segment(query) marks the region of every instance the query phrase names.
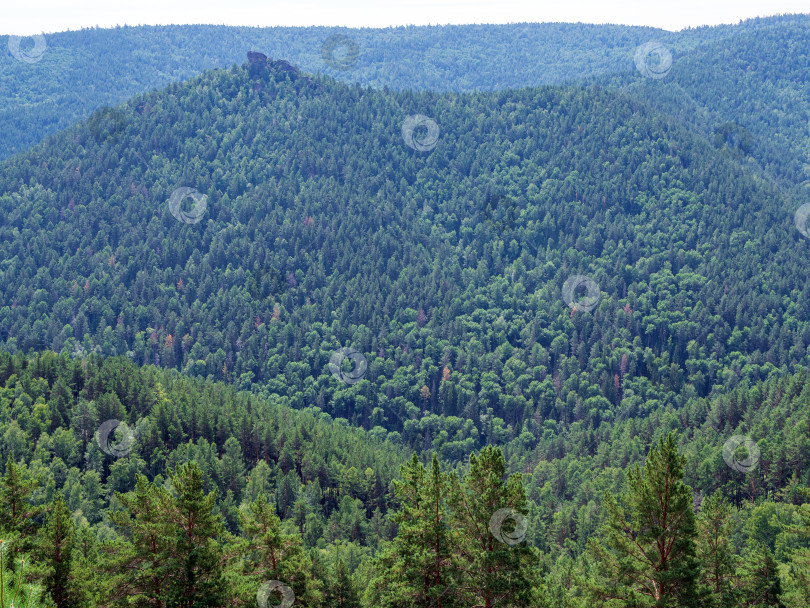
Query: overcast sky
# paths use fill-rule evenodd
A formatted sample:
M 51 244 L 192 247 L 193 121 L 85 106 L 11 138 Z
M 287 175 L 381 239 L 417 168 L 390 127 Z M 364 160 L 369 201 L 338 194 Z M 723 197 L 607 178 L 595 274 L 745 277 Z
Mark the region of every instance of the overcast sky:
M 398 25 L 534 22 L 561 22 L 616 23 L 631 25 L 645 25 L 671 30 L 693 26 L 735 23 L 742 19 L 785 13 L 810 12 L 810 1 L 806 0 L 389 0 L 350 0 L 346 1 L 312 0 L 279 1 L 267 0 L 73 0 L 14 0 L 4 2 L 0 27 L 0 33 L 26 35 L 97 26 L 198 23 L 261 26 L 338 25 L 356 27 L 383 27 Z

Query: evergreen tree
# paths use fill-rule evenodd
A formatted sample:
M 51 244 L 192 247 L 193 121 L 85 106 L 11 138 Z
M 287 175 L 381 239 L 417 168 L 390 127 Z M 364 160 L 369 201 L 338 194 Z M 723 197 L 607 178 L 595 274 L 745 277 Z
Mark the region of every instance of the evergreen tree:
M 138 476 L 135 491 L 117 496 L 125 510 L 110 513 L 110 520 L 120 527 L 127 540 L 117 541 L 105 548 L 110 555 L 105 568 L 112 575 L 106 592 L 122 605 L 192 608 L 221 605 L 225 592 L 222 563 L 223 553 L 220 543 L 223 530 L 221 518 L 214 513 L 216 492 L 205 494 L 202 485 L 202 473 L 195 463 L 178 465 L 171 476 L 171 492 Z
M 138 476 L 135 489 L 127 494 L 119 493 L 115 496 L 123 509 L 108 512 L 109 519 L 121 532 L 122 538 L 101 546 L 105 557 L 103 562 L 107 577 L 103 595 L 109 598 L 113 605 L 121 606 L 166 608 L 166 591 L 170 583 L 168 579 L 173 575 L 169 568 L 169 558 L 174 540 L 173 531 L 166 514 L 171 498 L 165 489 L 149 482 L 144 476 Z
M 730 540 L 733 530 L 730 516 L 732 507 L 717 491 L 702 503 L 697 519 L 697 556 L 702 568 L 701 573 L 701 581 L 707 590 L 707 594 L 703 601 L 706 606 L 715 606 L 719 608 L 734 605 L 737 582 L 735 578 L 736 558 Z
M 426 478 L 426 483 L 422 491 L 423 495 L 422 502 L 425 508 L 425 539 L 427 543 L 428 575 L 427 582 L 430 586 L 428 597 L 431 603 L 439 607 L 453 605 L 452 601 L 442 601 L 443 597 L 457 584 L 456 575 L 450 543 L 449 522 L 446 511 L 446 504 L 449 487 L 449 476 L 441 471 L 438 456 L 434 453 L 432 459 L 431 468 Z
M 801 548 L 792 553 L 785 593 L 782 598 L 791 608 L 803 606 L 810 606 L 810 548 Z M 810 502 L 801 505 L 799 509 L 799 515 L 801 519 L 801 524 L 793 529 L 805 539 L 810 540 Z M 801 489 L 806 498 L 810 499 L 810 489 Z
M 785 608 L 779 596 L 782 592 L 781 581 L 777 564 L 770 549 L 762 543 L 755 542 L 753 546 L 746 548 L 741 559 L 741 565 L 738 571 L 741 581 L 741 600 L 739 605 L 748 608 Z
M 401 508 L 393 518 L 399 529 L 392 543 L 386 543 L 376 564 L 378 575 L 369 591 L 374 602 L 386 607 L 396 608 L 405 607 L 452 606 L 458 602 L 451 594 L 457 590 L 450 543 L 446 502 L 448 487 L 448 476 L 441 472 L 438 459 L 434 454 L 429 474 L 414 452 L 409 463 L 401 467 L 402 481 L 394 481 L 394 491 Z
M 74 569 L 74 558 L 75 526 L 62 495 L 58 493 L 54 501 L 50 506 L 48 517 L 42 532 L 38 537 L 34 554 L 36 558 L 36 578 L 42 581 L 44 588 L 58 608 L 71 608 L 81 606 L 85 603 L 84 589 L 76 583 Z
M 0 483 L 0 531 L 7 534 L 14 533 L 24 537 L 32 532 L 35 526 L 33 518 L 42 511 L 31 504 L 30 499 L 33 491 L 37 485 L 36 480 L 31 477 L 25 464 L 17 464 L 10 454 L 6 464 L 6 472 Z
M 609 493 L 605 494 L 603 503 L 607 518 L 602 530 L 603 546 L 593 539 L 589 543 L 591 554 L 598 563 L 598 575 L 591 585 L 591 592 L 598 605 L 667 608 L 690 608 L 700 606 L 697 587 L 699 573 L 695 544 L 696 531 L 691 489 L 682 481 L 685 459 L 678 451 L 674 434 L 670 434 L 650 450 L 643 469 L 637 466 L 628 473 L 629 490 L 621 497 L 627 508 L 617 503 Z
M 220 473 L 221 484 L 223 494 L 230 490 L 238 498 L 245 484 L 245 468 L 241 449 L 238 440 L 234 437 L 229 437 L 225 443 L 225 452 L 221 458 Z
M 331 587 L 329 595 L 325 599 L 324 605 L 331 607 L 334 606 L 338 608 L 360 608 L 360 600 L 347 567 L 343 560 L 338 560 L 335 568 L 334 583 Z
M 0 539 L 0 608 L 41 608 L 42 604 L 38 601 L 42 591 L 38 587 L 25 583 L 25 560 L 20 557 L 14 569 L 8 567 L 11 557 L 7 541 Z
M 72 573 L 72 585 L 71 590 L 80 590 L 80 594 L 86 599 L 86 605 L 95 606 L 101 604 L 100 591 L 101 578 L 99 574 L 100 564 L 96 537 L 88 525 L 81 525 L 76 531 L 73 554 L 74 558 Z
M 505 461 L 500 447 L 488 446 L 477 455 L 470 455 L 469 469 L 462 479 L 452 478 L 450 501 L 455 549 L 458 553 L 462 576 L 459 581 L 459 592 L 464 606 L 470 602 L 488 608 L 499 606 L 528 606 L 536 604 L 540 586 L 535 570 L 537 555 L 525 544 L 527 501 L 520 474 L 513 474 L 506 479 Z
M 283 532 L 280 520 L 273 510 L 273 506 L 263 494 L 251 503 L 243 505 L 240 511 L 242 528 L 245 540 L 242 550 L 248 577 L 253 581 L 253 595 L 264 581 L 279 581 L 292 589 L 295 594 L 297 605 L 312 607 L 320 605 L 322 597 L 320 582 L 311 578 L 312 564 L 305 550 L 300 535 Z
M 166 602 L 167 608 L 192 608 L 217 607 L 223 605 L 225 594 L 225 583 L 223 577 L 223 552 L 220 544 L 224 531 L 221 517 L 215 514 L 216 492 L 204 493 L 202 472 L 195 462 L 178 465 L 171 477 L 174 498 L 165 514 L 174 536 L 170 545 L 170 552 L 166 560 L 166 569 L 173 574 L 167 579 Z

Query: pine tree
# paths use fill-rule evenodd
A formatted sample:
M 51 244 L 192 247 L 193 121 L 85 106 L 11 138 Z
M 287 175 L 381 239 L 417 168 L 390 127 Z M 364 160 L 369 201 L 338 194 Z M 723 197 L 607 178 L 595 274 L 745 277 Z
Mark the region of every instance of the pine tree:
M 96 538 L 94 533 L 88 525 L 82 525 L 76 531 L 73 551 L 74 559 L 72 574 L 72 589 L 79 589 L 91 606 L 100 605 L 99 594 L 101 579 L 98 575 L 99 571 L 99 557 Z
M 253 596 L 264 581 L 280 581 L 295 592 L 296 604 L 307 607 L 319 606 L 322 596 L 319 581 L 313 580 L 311 574 L 312 566 L 299 535 L 286 533 L 282 529 L 281 522 L 270 503 L 263 494 L 251 503 L 244 505 L 240 511 L 241 525 L 245 539 L 242 552 L 245 556 L 245 565 L 248 571 L 248 576 L 253 582 Z
M 39 608 L 43 605 L 38 601 L 42 591 L 36 586 L 24 583 L 25 569 L 25 561 L 22 557 L 16 564 L 16 570 L 6 567 L 11 558 L 8 543 L 0 538 L 0 608 Z
M 717 492 L 703 502 L 697 518 L 697 556 L 702 567 L 701 582 L 708 590 L 708 594 L 704 601 L 704 605 L 722 607 L 733 605 L 736 601 L 734 591 L 737 584 L 735 573 L 736 558 L 729 540 L 732 532 L 731 505 Z
M 377 576 L 367 593 L 374 603 L 387 607 L 446 607 L 456 605 L 456 599 L 449 593 L 456 591 L 446 503 L 448 486 L 448 476 L 441 472 L 438 458 L 434 455 L 429 474 L 414 452 L 410 462 L 401 468 L 402 480 L 394 482 L 395 495 L 401 506 L 394 518 L 399 530 L 392 542 L 384 544 L 381 554 L 376 561 Z
M 235 437 L 229 437 L 224 444 L 225 451 L 221 459 L 219 475 L 223 493 L 231 490 L 237 498 L 239 496 L 245 484 L 245 468 L 242 451 L 238 441 Z
M 7 533 L 13 533 L 25 537 L 33 531 L 35 523 L 32 519 L 42 511 L 30 503 L 30 497 L 37 484 L 35 480 L 31 478 L 25 465 L 15 463 L 13 457 L 9 455 L 6 465 L 6 472 L 0 483 L 0 531 Z
M 402 480 L 394 483 L 394 492 L 401 505 L 401 509 L 393 518 L 398 527 L 398 532 L 393 542 L 393 562 L 386 570 L 386 582 L 391 592 L 389 598 L 383 598 L 383 606 L 428 606 L 430 602 L 428 584 L 431 579 L 425 569 L 426 535 L 423 527 L 427 519 L 422 495 L 426 480 L 426 470 L 414 452 L 410 464 L 402 466 Z
M 166 511 L 172 499 L 166 490 L 151 483 L 143 476 L 138 476 L 135 489 L 127 494 L 117 493 L 116 498 L 123 508 L 107 513 L 110 520 L 121 532 L 124 538 L 102 547 L 106 556 L 103 568 L 107 572 L 106 585 L 103 594 L 113 605 L 139 608 L 149 606 L 166 608 L 165 596 L 170 574 L 168 560 L 174 540 L 171 527 L 166 517 Z
M 328 597 L 325 598 L 325 605 L 338 608 L 360 608 L 360 601 L 347 566 L 342 560 L 338 560 L 335 569 L 335 580 Z
M 51 413 L 51 427 L 49 430 L 52 432 L 60 427 L 65 427 L 69 417 L 69 413 L 74 402 L 73 394 L 64 377 L 60 376 L 55 380 L 51 393 L 51 397 L 49 401 Z
M 38 537 L 35 551 L 36 561 L 36 578 L 42 581 L 44 588 L 59 608 L 68 608 L 83 605 L 85 599 L 84 590 L 75 584 L 73 552 L 75 537 L 75 526 L 62 495 L 58 494 L 50 507 L 47 521 L 41 533 Z
M 810 549 L 800 548 L 795 551 L 791 557 L 785 593 L 783 599 L 790 607 L 810 606 Z M 800 505 L 799 513 L 801 524 L 790 530 L 797 533 L 806 539 L 810 539 L 810 502 Z M 810 489 L 801 489 L 803 494 L 810 500 Z
M 225 591 L 222 562 L 223 551 L 219 543 L 224 533 L 222 518 L 215 514 L 216 491 L 205 495 L 201 469 L 193 462 L 177 466 L 171 478 L 175 496 L 170 508 L 166 514 L 174 535 L 166 563 L 167 570 L 172 574 L 167 580 L 166 601 L 167 608 L 198 608 L 223 606 Z
M 469 470 L 462 480 L 452 477 L 449 503 L 452 511 L 452 528 L 456 533 L 454 544 L 459 558 L 462 574 L 458 584 L 463 605 L 473 604 L 487 608 L 498 606 L 532 606 L 536 604 L 540 586 L 534 571 L 537 556 L 523 541 L 526 531 L 527 501 L 520 474 L 513 474 L 506 480 L 505 460 L 499 447 L 488 446 L 477 455 L 470 455 Z
M 597 579 L 592 582 L 590 591 L 598 605 L 668 608 L 689 608 L 699 606 L 697 583 L 699 573 L 695 544 L 696 530 L 691 488 L 683 482 L 685 458 L 679 454 L 673 433 L 650 450 L 643 469 L 637 466 L 628 472 L 629 491 L 622 496 L 626 508 L 617 503 L 608 492 L 604 498 L 606 520 L 602 532 L 604 546 L 592 539 L 589 543 L 590 552 L 597 562 Z
M 225 589 L 222 564 L 223 552 L 220 543 L 223 533 L 222 518 L 214 513 L 216 492 L 205 494 L 202 484 L 202 473 L 195 463 L 178 465 L 171 477 L 171 492 L 138 475 L 135 491 L 116 495 L 124 510 L 110 512 L 109 518 L 123 533 L 126 539 L 111 544 L 105 549 L 109 555 L 105 568 L 110 575 L 105 595 L 116 605 L 197 608 L 222 605 Z
M 453 576 L 455 567 L 452 560 L 446 505 L 447 495 L 449 487 L 449 477 L 441 471 L 438 456 L 433 454 L 430 472 L 427 477 L 423 492 L 423 503 L 426 509 L 426 538 L 428 545 L 427 557 L 429 561 L 429 565 L 427 581 L 430 586 L 430 590 L 428 594 L 430 601 L 438 607 L 445 605 L 451 605 L 451 601 L 442 602 L 443 596 L 455 586 Z
M 753 546 L 746 549 L 743 554 L 738 572 L 742 582 L 740 605 L 746 608 L 785 608 L 779 596 L 782 592 L 781 581 L 778 570 L 778 565 L 769 547 L 756 541 Z

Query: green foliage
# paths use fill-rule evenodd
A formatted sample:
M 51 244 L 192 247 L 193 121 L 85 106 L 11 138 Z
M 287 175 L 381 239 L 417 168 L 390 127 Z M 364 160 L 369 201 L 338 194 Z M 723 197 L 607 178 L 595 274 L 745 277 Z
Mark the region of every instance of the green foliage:
M 352 580 L 348 569 L 343 561 L 338 561 L 336 566 L 335 579 L 328 593 L 324 599 L 325 605 L 332 606 L 339 606 L 342 608 L 360 608 L 361 606 L 359 595 Z
M 413 606 L 457 605 L 460 581 L 458 559 L 450 545 L 450 528 L 447 511 L 448 489 L 448 476 L 440 470 L 438 458 L 434 455 L 429 473 L 414 453 L 410 462 L 402 467 L 402 480 L 394 483 L 394 492 L 402 508 L 393 517 L 399 529 L 391 544 L 384 548 L 377 561 L 379 576 L 370 589 L 370 602 L 391 608 Z
M 40 590 L 36 587 L 24 582 L 25 561 L 21 558 L 18 562 L 11 567 L 11 559 L 7 541 L 0 539 L 0 608 L 40 608 L 44 605 L 38 601 Z
M 674 435 L 670 434 L 649 451 L 643 470 L 636 466 L 628 474 L 629 492 L 621 498 L 626 507 L 617 503 L 609 493 L 605 493 L 604 502 L 607 515 L 603 531 L 604 545 L 592 540 L 589 548 L 603 571 L 593 588 L 594 599 L 602 606 L 696 607 L 700 605 L 698 587 L 699 565 L 696 558 L 696 530 L 691 489 L 682 480 L 686 459 L 678 453 Z
M 778 566 L 769 548 L 761 543 L 755 543 L 752 547 L 748 548 L 742 557 L 739 573 L 743 583 L 742 594 L 742 605 L 754 608 L 785 608 L 780 598 L 782 592 L 781 581 L 778 571 Z
M 526 503 L 520 475 L 512 475 L 506 482 L 503 456 L 499 448 L 488 447 L 479 456 L 471 455 L 469 472 L 461 478 L 441 471 L 438 458 L 434 455 L 429 472 L 414 454 L 410 463 L 402 467 L 402 482 L 395 482 L 395 491 L 402 508 L 394 518 L 398 525 L 398 534 L 376 560 L 377 579 L 373 580 L 366 593 L 365 604 L 395 607 L 440 606 L 531 606 L 540 594 L 536 577 L 537 554 L 523 543 L 524 529 L 515 533 Z M 498 511 L 508 509 L 512 512 L 511 526 L 501 521 L 494 528 L 492 522 Z
M 391 84 L 394 91 L 350 86 L 273 61 L 211 72 L 98 112 L 89 120 L 6 162 L 0 178 L 0 339 L 11 354 L 0 352 L 0 528 L 10 553 L 3 597 L 40 582 L 45 603 L 63 606 L 254 606 L 262 586 L 275 579 L 303 606 L 617 606 L 807 606 L 810 516 L 803 492 L 810 483 L 810 328 L 804 242 L 790 222 L 810 165 L 806 134 L 808 19 L 799 15 L 665 35 L 677 58 L 669 77 L 656 83 L 630 72 L 632 49 L 652 32 L 608 26 L 474 26 L 350 32 L 362 43 L 354 77 L 364 84 Z M 87 31 L 53 36 L 48 55 L 22 78 L 46 79 L 78 40 L 90 55 L 116 39 L 139 53 L 103 53 L 111 74 L 129 73 L 127 85 L 69 102 L 65 121 L 129 91 L 143 91 L 212 63 L 242 61 L 246 34 L 272 55 L 319 61 L 323 30 L 189 27 Z M 155 57 L 156 39 L 226 41 L 178 68 L 169 52 L 143 72 L 121 69 L 130 56 Z M 404 118 L 427 113 L 441 127 L 436 149 L 419 153 L 401 141 Z M 195 187 L 208 198 L 200 224 L 175 221 L 165 202 L 178 186 Z M 598 282 L 599 303 L 591 312 L 563 302 L 563 284 L 578 273 Z M 341 382 L 328 364 L 341 347 L 354 348 L 367 359 L 357 383 Z M 734 436 L 749 436 L 759 452 L 745 471 L 727 464 L 723 445 Z M 597 33 L 549 70 L 545 57 L 582 31 Z M 517 88 L 522 85 L 575 79 L 607 71 L 586 86 Z M 89 69 L 74 83 L 78 90 L 101 90 Z M 26 122 L 0 108 L 0 125 Z M 438 53 L 453 47 L 456 60 L 444 66 Z M 416 48 L 426 61 L 402 63 Z M 32 119 L 32 137 L 50 127 Z M 416 92 L 424 86 L 457 92 Z M 19 133 L 8 145 L 28 145 Z
M 119 109 L 125 119 L 119 139 L 96 141 L 88 125 L 75 125 L 52 145 L 8 160 L 0 182 L 0 220 L 3 306 L 0 327 L 7 347 L 16 351 L 37 340 L 63 353 L 119 354 L 250 389 L 299 409 L 313 405 L 335 418 L 400 439 L 416 449 L 433 448 L 445 459 L 460 462 L 485 444 L 518 441 L 530 451 L 546 420 L 597 429 L 669 406 L 679 410 L 692 398 L 712 396 L 807 365 L 810 326 L 798 309 L 804 277 L 802 242 L 791 222 L 774 223 L 793 206 L 792 199 L 702 138 L 618 93 L 598 87 L 549 87 L 470 95 L 375 91 L 306 75 L 276 60 L 256 75 L 245 66 L 211 72 L 180 85 L 141 96 Z M 114 417 L 115 402 L 96 412 L 84 402 L 68 409 L 63 399 L 16 421 L 36 437 L 75 419 L 83 446 L 97 417 Z M 402 120 L 416 112 L 430 112 L 442 126 L 439 147 L 419 155 L 401 141 Z M 171 192 L 185 183 L 209 197 L 203 222 L 190 225 L 177 221 L 166 208 Z M 594 311 L 572 311 L 561 298 L 566 278 L 587 271 L 603 295 Z M 357 384 L 345 385 L 328 372 L 330 356 L 348 343 L 365 355 L 369 370 Z M 495 226 L 487 219 L 497 190 L 516 221 Z M 37 273 L 35 260 L 18 255 L 29 246 L 41 251 L 50 271 Z M 26 450 L 17 428 L 8 427 L 7 450 Z M 69 449 L 59 456 L 69 468 L 79 452 Z M 283 294 L 275 289 L 278 276 L 285 277 Z M 54 232 L 71 245 L 57 247 Z M 237 476 L 229 484 L 238 499 Z
M 193 76 L 207 69 L 226 68 L 244 61 L 246 50 L 256 49 L 291 62 L 312 73 L 325 72 L 334 77 L 381 88 L 447 90 L 489 90 L 567 81 L 597 73 L 631 68 L 634 48 L 649 39 L 651 29 L 642 27 L 523 23 L 510 25 L 416 26 L 379 29 L 306 27 L 231 27 L 207 25 L 119 27 L 112 29 L 95 28 L 45 35 L 46 48 L 40 60 L 31 65 L 16 61 L 9 52 L 0 56 L 0 133 L 7 146 L 0 153 L 0 159 L 21 151 L 90 114 L 94 137 L 102 141 L 117 140 L 122 117 L 116 109 L 102 106 L 118 105 L 132 96 Z M 328 37 L 338 31 L 358 45 L 358 61 L 349 71 L 330 68 L 322 56 L 322 48 Z M 688 46 L 697 38 L 715 38 L 729 28 L 719 28 L 715 31 L 691 32 L 679 36 L 668 32 L 655 32 L 667 40 L 681 39 Z M 559 48 L 569 47 L 565 63 L 559 60 Z M 506 61 L 520 70 L 503 70 Z
M 118 605 L 154 605 L 155 600 L 165 607 L 184 606 L 221 606 L 225 596 L 225 581 L 222 569 L 224 533 L 221 516 L 214 512 L 216 492 L 204 493 L 201 469 L 194 463 L 180 464 L 171 474 L 166 488 L 148 481 L 139 475 L 135 490 L 127 494 L 118 494 L 117 498 L 123 509 L 109 514 L 110 519 L 120 530 L 122 537 L 103 547 L 107 556 L 105 569 L 110 577 L 107 592 Z
M 389 606 L 540 605 L 585 608 L 587 593 L 607 587 L 613 564 L 634 539 L 650 550 L 647 565 L 629 564 L 689 602 L 685 587 L 699 584 L 703 605 L 746 606 L 803 606 L 809 520 L 801 482 L 776 463 L 800 462 L 807 444 L 808 376 L 804 373 L 731 393 L 731 397 L 692 402 L 679 413 L 695 425 L 681 440 L 686 459 L 678 453 L 673 435 L 657 438 L 643 469 L 631 466 L 627 477 L 615 464 L 640 462 L 647 449 L 638 437 L 653 432 L 640 421 L 630 420 L 614 425 L 615 439 L 594 454 L 592 433 L 573 424 L 563 443 L 549 420 L 549 434 L 536 443 L 549 456 L 524 476 L 513 471 L 526 450 L 518 444 L 485 448 L 464 466 L 432 456 L 430 467 L 361 431 L 216 384 L 114 358 L 71 359 L 48 352 L 28 356 L 0 354 L 0 391 L 15 391 L 16 401 L 0 408 L 4 429 L 17 428 L 26 446 L 35 423 L 7 413 L 60 399 L 68 409 L 81 402 L 128 420 L 137 433 L 130 451 L 116 458 L 100 450 L 95 431 L 84 447 L 76 428 L 58 426 L 42 433 L 21 461 L 8 460 L 0 485 L 10 555 L 27 559 L 24 579 L 44 585 L 46 599 L 65 606 L 192 606 L 229 602 L 236 606 L 253 606 L 261 586 L 275 580 L 287 586 L 301 606 Z M 769 408 L 751 408 L 747 420 L 756 435 L 769 438 L 756 469 L 737 478 L 725 476 L 721 441 L 708 426 L 749 402 L 769 404 Z M 693 475 L 708 495 L 692 523 L 692 494 L 681 478 Z M 672 543 L 667 568 L 651 574 L 659 541 Z M 603 509 L 591 497 L 603 492 L 625 497 Z M 774 496 L 736 502 L 754 484 Z M 653 499 L 669 487 L 666 519 Z M 600 524 L 608 534 L 602 546 L 595 541 Z M 620 581 L 611 592 L 628 590 Z M 392 471 L 404 462 L 400 477 Z M 584 552 L 587 540 L 597 547 Z
M 135 94 L 158 88 L 208 69 L 227 68 L 243 60 L 247 49 L 260 49 L 274 57 L 285 59 L 309 72 L 325 72 L 336 78 L 381 88 L 472 91 L 495 90 L 568 82 L 601 74 L 632 71 L 635 48 L 655 38 L 676 52 L 675 70 L 690 55 L 699 53 L 701 65 L 729 56 L 728 46 L 752 33 L 764 32 L 787 39 L 786 29 L 807 27 L 806 15 L 787 15 L 746 21 L 734 26 L 705 27 L 674 32 L 634 26 L 554 23 L 530 23 L 495 25 L 414 26 L 378 29 L 364 28 L 280 27 L 258 28 L 202 25 L 99 28 L 45 35 L 46 49 L 38 63 L 24 64 L 5 52 L 0 59 L 0 132 L 8 146 L 0 152 L 0 158 L 19 152 L 99 109 L 93 116 L 95 136 L 103 140 L 119 137 L 115 128 L 121 116 L 114 110 L 102 106 L 119 104 Z M 348 71 L 333 69 L 325 63 L 321 50 L 327 38 L 338 31 L 359 46 L 358 62 Z M 714 107 L 718 102 L 733 107 L 732 94 L 742 89 L 749 99 L 763 101 L 763 94 L 749 96 L 750 74 L 723 87 L 724 96 L 712 96 L 710 90 L 691 94 Z M 773 64 L 783 71 L 803 45 L 784 47 L 791 55 L 773 58 Z M 700 78 L 691 67 L 683 72 L 696 80 Z M 712 67 L 712 80 L 718 80 L 723 73 Z M 770 81 L 778 81 L 770 70 L 766 73 Z
M 163 561 L 166 573 L 173 573 L 164 592 L 167 607 L 192 607 L 197 608 L 221 606 L 225 599 L 226 591 L 222 573 L 222 538 L 224 531 L 221 517 L 214 513 L 216 491 L 206 494 L 204 489 L 202 472 L 196 464 L 192 462 L 179 465 L 171 476 L 171 494 L 173 499 L 160 515 L 169 527 L 169 552 Z
M 730 541 L 734 525 L 731 519 L 732 507 L 718 492 L 703 501 L 697 517 L 697 558 L 702 567 L 701 582 L 707 590 L 707 595 L 703 599 L 703 605 L 720 607 L 734 604 L 737 599 L 734 592 L 737 584 L 735 577 L 737 559 Z
M 539 592 L 536 587 L 537 554 L 525 544 L 527 501 L 520 474 L 513 474 L 507 477 L 504 458 L 500 448 L 488 446 L 477 455 L 470 455 L 469 469 L 461 480 L 453 476 L 451 483 L 450 505 L 452 510 L 452 527 L 457 535 L 455 539 L 459 553 L 460 568 L 465 577 L 465 583 L 461 584 L 463 604 L 484 605 L 533 606 Z
M 263 581 L 280 581 L 289 586 L 295 594 L 296 602 L 307 607 L 320 605 L 322 583 L 311 576 L 312 566 L 309 556 L 304 549 L 300 535 L 285 533 L 271 503 L 261 494 L 252 503 L 243 505 L 241 512 L 241 525 L 246 541 L 242 554 L 249 556 L 244 558 L 244 568 L 253 573 L 253 596 Z
M 5 474 L 0 482 L 0 503 L 3 507 L 0 511 L 0 531 L 5 534 L 13 534 L 25 536 L 32 530 L 32 518 L 41 511 L 30 503 L 31 494 L 36 486 L 36 480 L 32 478 L 25 463 L 18 464 L 10 454 L 6 463 Z
M 85 606 L 85 589 L 81 587 L 74 573 L 78 559 L 74 555 L 74 546 L 76 538 L 75 524 L 71 518 L 64 499 L 61 495 L 57 495 L 48 512 L 47 520 L 37 539 L 37 545 L 33 553 L 36 565 L 36 578 L 40 580 L 46 592 L 57 606 L 69 608 Z
M 785 592 L 781 598 L 789 608 L 797 608 L 810 605 L 810 548 L 800 548 L 795 551 L 789 564 L 784 570 L 784 586 Z M 801 524 L 796 529 L 805 539 L 810 540 L 810 500 L 800 507 Z M 805 498 L 810 499 L 810 488 L 804 492 Z

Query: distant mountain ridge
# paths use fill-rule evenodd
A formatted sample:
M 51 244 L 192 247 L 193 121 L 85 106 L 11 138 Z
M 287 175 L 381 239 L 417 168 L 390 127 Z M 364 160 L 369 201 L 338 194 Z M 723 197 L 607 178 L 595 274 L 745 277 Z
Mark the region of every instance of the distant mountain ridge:
M 118 105 L 134 95 L 191 77 L 205 70 L 243 63 L 246 50 L 254 49 L 276 59 L 284 59 L 311 73 L 321 72 L 346 81 L 382 88 L 462 91 L 493 90 L 569 82 L 601 74 L 633 70 L 633 51 L 641 44 L 655 39 L 670 46 L 679 54 L 714 40 L 764 28 L 777 28 L 791 24 L 806 27 L 810 22 L 805 14 L 746 21 L 736 26 L 707 27 L 675 33 L 645 27 L 575 24 L 529 24 L 445 26 L 415 26 L 381 29 L 323 28 L 255 28 L 199 25 L 126 27 L 45 34 L 44 52 L 30 63 L 15 59 L 10 52 L 0 53 L 0 138 L 5 144 L 0 151 L 0 159 L 20 151 L 106 105 Z M 332 68 L 324 61 L 322 50 L 325 41 L 332 35 L 344 35 L 360 47 L 356 64 L 349 70 Z

